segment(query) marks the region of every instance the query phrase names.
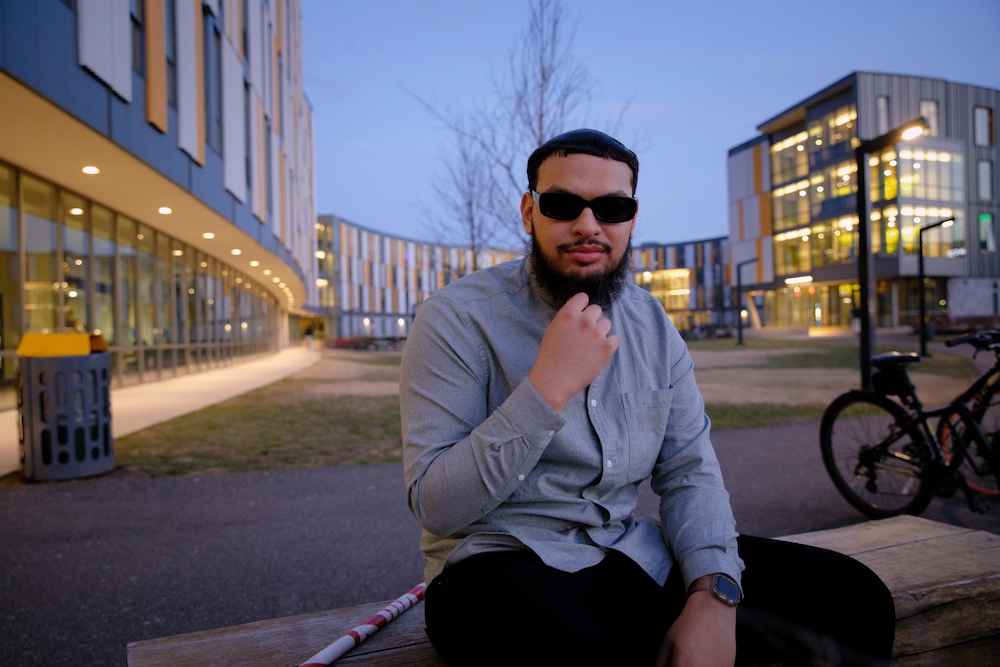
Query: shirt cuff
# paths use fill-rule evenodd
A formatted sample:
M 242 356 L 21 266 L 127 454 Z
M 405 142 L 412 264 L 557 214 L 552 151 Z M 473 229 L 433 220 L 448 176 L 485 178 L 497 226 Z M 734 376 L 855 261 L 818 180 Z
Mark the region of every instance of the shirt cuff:
M 510 425 L 527 441 L 536 447 L 545 447 L 551 439 L 566 423 L 565 419 L 552 409 L 527 378 L 513 391 L 498 410 L 502 413 Z
M 742 592 L 741 577 L 742 568 L 740 563 L 721 549 L 715 548 L 703 548 L 690 553 L 680 565 L 684 579 L 685 590 L 689 590 L 695 580 L 704 576 L 719 573 L 726 574 L 739 584 Z

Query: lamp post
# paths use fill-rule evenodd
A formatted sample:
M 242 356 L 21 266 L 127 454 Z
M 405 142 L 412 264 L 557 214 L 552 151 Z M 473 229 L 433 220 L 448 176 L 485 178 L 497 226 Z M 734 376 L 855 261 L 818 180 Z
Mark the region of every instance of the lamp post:
M 738 338 L 737 345 L 741 347 L 744 343 L 743 338 L 742 313 L 742 267 L 749 264 L 756 263 L 756 258 L 741 262 L 736 265 L 737 279 L 737 295 L 736 299 L 738 327 Z
M 871 358 L 874 354 L 874 306 L 871 296 L 874 291 L 874 270 L 870 238 L 870 221 L 868 213 L 868 195 L 865 175 L 867 167 L 866 155 L 878 151 L 901 140 L 908 140 L 920 135 L 929 127 L 923 116 L 918 118 L 874 139 L 861 142 L 855 150 L 857 166 L 857 183 L 856 206 L 858 218 L 858 267 L 860 326 L 860 347 L 861 385 L 862 389 L 868 391 L 872 390 L 871 375 Z
M 924 262 L 923 240 L 925 232 L 936 227 L 949 227 L 954 224 L 955 218 L 951 217 L 920 228 L 918 235 L 918 273 L 919 295 L 919 330 L 920 352 L 920 356 L 929 356 L 927 350 L 927 336 L 926 332 L 927 324 L 926 301 L 925 273 Z

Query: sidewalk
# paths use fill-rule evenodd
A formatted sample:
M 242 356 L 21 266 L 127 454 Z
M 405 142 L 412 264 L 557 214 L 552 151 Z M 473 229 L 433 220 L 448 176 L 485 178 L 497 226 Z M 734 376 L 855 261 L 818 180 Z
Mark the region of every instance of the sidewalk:
M 112 390 L 111 401 L 113 438 L 118 438 L 275 382 L 312 365 L 320 358 L 320 352 L 302 347 L 290 347 L 266 358 L 219 369 Z M 19 470 L 20 464 L 18 439 L 17 410 L 8 410 L 0 414 L 0 476 Z

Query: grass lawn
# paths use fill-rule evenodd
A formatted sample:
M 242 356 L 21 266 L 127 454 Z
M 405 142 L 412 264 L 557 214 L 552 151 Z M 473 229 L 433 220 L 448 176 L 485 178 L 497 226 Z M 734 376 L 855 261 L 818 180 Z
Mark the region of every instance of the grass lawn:
M 402 458 L 398 395 L 356 395 L 333 390 L 347 381 L 333 373 L 328 377 L 316 377 L 316 373 L 291 378 L 116 440 L 117 474 L 158 477 L 162 476 L 392 462 Z M 722 352 L 733 350 L 795 350 L 785 355 L 760 355 L 755 362 L 735 359 L 732 368 L 745 367 L 787 369 L 801 368 L 807 374 L 823 368 L 857 368 L 857 346 L 839 341 L 750 339 L 743 348 L 736 348 L 732 340 L 694 341 L 690 349 Z M 826 405 L 708 404 L 706 408 L 715 429 L 756 427 L 819 419 Z M 366 365 L 362 373 L 356 372 L 348 380 L 373 382 L 397 381 L 400 353 L 346 353 L 324 350 L 324 362 L 342 360 Z M 971 363 L 963 357 L 938 354 L 917 364 L 914 370 L 972 379 Z

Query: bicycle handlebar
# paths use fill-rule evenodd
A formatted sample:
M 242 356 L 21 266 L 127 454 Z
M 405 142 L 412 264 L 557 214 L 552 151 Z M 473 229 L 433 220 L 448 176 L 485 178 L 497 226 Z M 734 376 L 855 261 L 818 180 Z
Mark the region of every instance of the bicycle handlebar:
M 1000 348 L 1000 331 L 996 330 L 982 330 L 968 333 L 945 341 L 946 347 L 953 347 L 959 344 L 968 343 L 981 350 L 988 350 Z

